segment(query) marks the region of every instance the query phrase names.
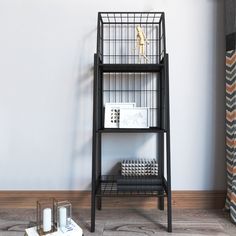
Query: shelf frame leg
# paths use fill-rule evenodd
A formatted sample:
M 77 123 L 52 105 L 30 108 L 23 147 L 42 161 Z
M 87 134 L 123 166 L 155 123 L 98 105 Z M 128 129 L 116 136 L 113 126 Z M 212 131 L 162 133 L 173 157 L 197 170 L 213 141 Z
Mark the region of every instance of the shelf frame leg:
M 95 231 L 95 225 L 96 205 L 96 197 L 97 179 L 97 134 L 96 134 L 98 119 L 98 99 L 96 91 L 97 91 L 98 86 L 97 81 L 98 83 L 98 71 L 97 54 L 94 54 L 94 75 L 93 94 L 93 127 L 92 146 L 92 182 L 91 201 L 91 227 L 90 231 L 93 232 Z
M 160 167 L 158 171 L 160 172 L 158 173 L 163 180 L 164 161 L 164 134 L 160 134 L 157 138 L 158 138 L 158 163 L 159 161 L 158 166 Z M 158 196 L 158 206 L 159 210 L 164 211 L 165 206 L 164 205 L 164 196 L 160 196 L 159 198 Z M 164 191 L 159 192 L 163 195 L 164 193 Z
M 158 166 L 160 167 L 159 169 L 159 173 L 158 173 L 163 180 L 164 161 L 164 134 L 162 133 L 158 135 L 157 138 L 158 146 L 157 144 L 158 150 Z M 159 210 L 164 210 L 164 196 L 159 196 L 161 197 L 158 197 L 158 206 Z M 164 193 L 164 191 L 161 191 L 161 194 L 163 195 Z
M 96 207 L 95 204 L 96 206 L 96 201 L 95 197 L 96 198 L 95 194 L 92 193 L 91 200 L 91 227 L 90 231 L 93 232 L 95 232 L 95 216 L 96 212 L 94 211 L 96 211 Z
M 169 130 L 166 135 L 167 147 L 167 214 L 168 228 L 168 232 L 172 232 L 172 201 L 171 184 L 171 175 L 170 158 L 170 135 Z
M 100 182 L 101 178 L 101 167 L 102 169 L 101 160 L 101 148 L 102 136 L 100 133 L 96 135 L 99 137 L 97 138 L 98 142 L 97 146 L 98 154 L 98 165 L 97 163 L 98 171 L 98 179 Z M 97 196 L 97 208 L 98 210 L 102 210 L 102 201 L 101 192 L 101 188 L 99 188 L 99 196 Z
M 164 63 L 165 67 L 165 71 L 166 93 L 166 127 L 167 130 L 166 135 L 166 157 L 167 177 L 167 213 L 168 228 L 168 232 L 172 232 L 172 206 L 171 179 L 171 164 L 170 139 L 170 121 L 169 102 L 169 59 L 168 54 L 165 54 Z
M 92 163 L 92 185 L 91 202 L 91 232 L 94 232 L 95 230 L 95 224 L 96 206 L 96 147 L 95 149 L 96 143 L 96 135 L 93 135 L 93 147 L 92 154 L 93 158 Z

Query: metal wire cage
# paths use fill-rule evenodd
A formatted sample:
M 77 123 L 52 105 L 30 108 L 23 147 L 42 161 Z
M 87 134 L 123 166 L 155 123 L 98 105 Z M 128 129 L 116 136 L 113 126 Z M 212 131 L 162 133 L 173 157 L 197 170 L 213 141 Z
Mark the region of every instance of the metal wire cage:
M 101 12 L 98 15 L 98 23 L 97 46 L 97 54 L 102 63 L 107 64 L 160 64 L 165 54 L 165 27 L 164 12 Z M 137 27 L 140 27 L 146 39 L 143 45 L 146 59 L 141 56 L 137 45 L 138 36 Z
M 103 73 L 103 106 L 105 107 L 106 103 L 135 103 L 137 107 L 147 107 L 149 112 L 148 117 L 148 125 L 151 127 L 160 127 L 161 117 L 161 96 L 160 73 Z

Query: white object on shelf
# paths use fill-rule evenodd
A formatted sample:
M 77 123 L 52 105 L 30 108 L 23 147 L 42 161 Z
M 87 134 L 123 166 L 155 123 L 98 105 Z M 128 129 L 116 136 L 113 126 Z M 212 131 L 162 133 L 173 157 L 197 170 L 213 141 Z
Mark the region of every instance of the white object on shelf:
M 59 210 L 59 226 L 61 227 L 65 227 L 67 224 L 67 209 L 64 207 L 60 207 Z
M 148 123 L 148 113 L 149 109 L 146 107 L 136 107 L 132 108 L 120 108 L 120 128 L 149 128 Z
M 107 128 L 119 128 L 120 120 L 120 109 L 123 108 L 134 108 L 136 105 L 136 103 L 106 103 L 105 106 L 105 118 L 104 127 Z
M 47 208 L 43 209 L 43 231 L 46 232 L 50 231 L 52 226 L 51 224 L 53 223 L 51 222 L 52 216 L 52 212 L 50 208 Z
M 54 232 L 46 235 L 49 236 L 83 236 L 83 231 L 71 218 L 71 223 L 69 231 L 63 233 L 59 228 L 56 232 Z M 27 235 L 30 236 L 39 236 L 38 232 L 37 231 L 37 227 L 32 227 L 30 228 L 29 228 L 25 230 Z

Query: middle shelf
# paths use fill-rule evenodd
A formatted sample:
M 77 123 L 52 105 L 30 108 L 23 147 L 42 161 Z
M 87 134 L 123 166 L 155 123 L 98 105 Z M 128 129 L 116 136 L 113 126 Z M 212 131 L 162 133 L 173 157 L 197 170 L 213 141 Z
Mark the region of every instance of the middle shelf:
M 101 133 L 165 133 L 166 131 L 165 129 L 161 129 L 156 127 L 151 127 L 149 128 L 138 128 L 140 129 L 136 128 L 135 129 L 133 128 L 108 128 L 100 129 L 96 132 Z
M 98 80 L 97 88 L 99 93 L 97 98 L 99 110 L 99 121 L 100 123 L 99 128 L 105 127 L 106 128 L 146 128 L 143 132 L 157 132 L 162 131 L 157 129 L 155 130 L 152 128 L 164 128 L 163 120 L 166 110 L 166 105 L 164 101 L 165 93 L 163 81 L 161 77 L 162 73 L 152 73 L 148 72 L 134 73 L 127 72 L 121 73 L 103 73 L 101 79 Z M 120 130 L 123 133 L 128 131 Z M 100 124 L 104 122 L 104 126 Z M 109 133 L 112 130 L 108 130 Z

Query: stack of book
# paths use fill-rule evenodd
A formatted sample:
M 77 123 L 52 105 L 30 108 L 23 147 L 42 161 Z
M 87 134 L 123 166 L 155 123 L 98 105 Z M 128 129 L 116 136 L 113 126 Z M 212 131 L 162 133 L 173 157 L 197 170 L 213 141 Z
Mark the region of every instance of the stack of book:
M 143 191 L 158 191 L 162 190 L 162 180 L 156 176 L 150 176 L 140 177 L 142 176 L 135 177 L 131 177 L 121 176 L 117 178 L 117 190 L 120 191 Z

